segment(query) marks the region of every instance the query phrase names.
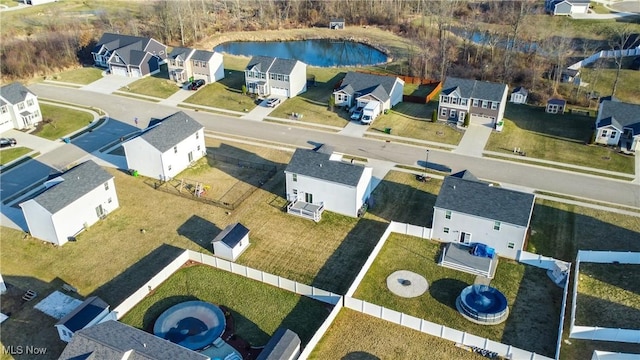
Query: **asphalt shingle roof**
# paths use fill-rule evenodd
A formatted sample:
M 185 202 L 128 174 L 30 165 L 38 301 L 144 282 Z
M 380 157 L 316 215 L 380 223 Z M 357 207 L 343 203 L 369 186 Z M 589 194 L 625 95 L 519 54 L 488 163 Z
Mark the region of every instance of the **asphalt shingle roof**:
M 61 319 L 59 321 L 56 325 L 63 325 L 72 332 L 75 332 L 82 329 L 93 320 L 102 312 L 110 306 L 96 295 L 88 298 L 70 313 Z
M 356 186 L 361 178 L 364 171 L 364 166 L 329 160 L 329 155 L 306 149 L 297 149 L 294 153 L 288 165 L 284 171 L 287 172 L 351 186 Z
M 34 94 L 19 82 L 13 82 L 13 83 L 0 87 L 0 96 L 11 104 L 16 104 L 25 100 L 28 93 Z
M 472 215 L 493 220 L 521 226 L 528 226 L 535 197 L 534 194 L 526 193 L 489 185 L 485 182 L 453 176 L 449 176 L 444 179 L 434 207 Z
M 235 223 L 229 225 L 217 236 L 213 239 L 212 243 L 220 241 L 227 245 L 228 247 L 233 248 L 249 233 L 249 229 L 243 225 L 239 223 Z
M 169 57 L 173 59 L 178 57 L 179 55 L 184 61 L 188 56 L 188 55 L 194 50 L 190 48 L 178 47 L 174 47 L 167 57 Z
M 207 62 L 213 57 L 214 53 L 214 52 L 203 50 L 196 50 L 192 56 L 191 60 L 203 61 Z
M 254 68 L 258 71 L 264 73 L 272 73 L 277 74 L 290 75 L 292 71 L 298 62 L 297 60 L 288 59 L 271 57 L 265 56 L 253 56 L 246 68 L 246 70 L 250 70 Z
M 257 357 L 257 360 L 271 360 L 290 359 L 295 354 L 296 350 L 300 345 L 301 343 L 300 339 L 296 333 L 286 328 L 280 327 L 274 334 Z
M 504 93 L 508 85 L 497 83 L 451 77 L 447 77 L 441 91 L 447 95 L 458 89 L 462 98 L 471 98 L 492 101 L 501 101 Z
M 180 111 L 164 119 L 157 125 L 145 131 L 140 137 L 146 141 L 151 145 L 163 153 L 177 145 L 179 143 L 203 128 L 203 126 L 184 112 Z
M 601 108 L 599 116 L 600 120 L 596 126 L 599 127 L 610 125 L 612 125 L 621 131 L 624 128 L 630 128 L 634 130 L 634 135 L 640 134 L 640 105 L 614 101 L 602 101 Z
M 98 52 L 103 45 L 107 50 L 117 52 L 118 56 L 127 64 L 132 64 L 139 65 L 147 53 L 145 50 L 151 40 L 151 38 L 140 37 L 134 36 L 109 33 L 104 33 L 94 49 L 94 52 Z
M 53 186 L 34 198 L 32 199 L 52 214 L 56 213 L 91 191 L 109 181 L 113 176 L 103 169 L 92 160 L 89 160 L 60 175 L 63 181 Z
M 554 98 L 552 99 L 550 99 L 546 102 L 549 104 L 561 105 L 565 105 L 566 104 L 566 100 Z
M 96 359 L 105 360 L 120 360 L 124 358 L 128 360 L 211 360 L 208 356 L 193 351 L 128 325 L 111 320 L 76 332 L 58 360 Z M 132 351 L 128 357 L 124 357 L 128 351 Z
M 390 98 L 390 94 L 397 79 L 396 77 L 361 73 L 355 72 L 350 72 L 345 75 L 340 89 L 351 96 L 358 92 L 360 96 L 370 94 L 384 102 Z
M 516 88 L 511 92 L 514 93 L 519 93 L 523 95 L 528 95 L 528 91 L 523 87 L 520 86 Z

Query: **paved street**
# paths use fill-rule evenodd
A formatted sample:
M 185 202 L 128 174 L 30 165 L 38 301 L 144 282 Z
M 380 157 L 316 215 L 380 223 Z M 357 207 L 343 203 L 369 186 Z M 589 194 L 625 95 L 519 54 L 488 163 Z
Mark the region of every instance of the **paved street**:
M 454 171 L 468 169 L 481 178 L 552 192 L 636 207 L 640 207 L 640 186 L 629 182 L 554 169 L 522 164 L 487 158 L 479 158 L 431 148 L 429 161 L 431 166 L 447 167 Z M 424 148 L 395 142 L 384 142 L 367 138 L 358 138 L 308 129 L 292 127 L 272 123 L 251 121 L 200 112 L 185 111 L 206 126 L 207 130 L 308 147 L 311 142 L 331 144 L 338 152 L 404 164 L 416 165 L 424 162 Z M 139 117 L 139 127 L 145 127 L 150 117 L 160 118 L 174 113 L 178 109 L 161 105 L 150 106 L 137 100 L 111 95 L 102 95 L 98 97 L 91 93 L 75 89 L 62 89 L 57 87 L 39 84 L 35 84 L 29 87 L 42 97 L 103 108 L 115 119 L 127 119 L 122 123 L 131 123 L 134 116 Z

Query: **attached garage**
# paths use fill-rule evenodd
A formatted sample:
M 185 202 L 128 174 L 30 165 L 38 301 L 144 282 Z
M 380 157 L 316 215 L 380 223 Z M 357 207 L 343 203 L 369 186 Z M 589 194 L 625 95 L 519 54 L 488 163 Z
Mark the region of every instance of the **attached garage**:
M 289 93 L 288 89 L 285 88 L 273 87 L 271 89 L 271 94 L 275 96 L 279 96 L 289 98 Z
M 128 73 L 126 67 L 112 66 L 111 65 L 111 70 L 110 68 L 111 74 L 121 76 L 128 76 Z
M 131 68 L 131 77 L 142 77 L 142 74 L 140 69 L 138 68 Z

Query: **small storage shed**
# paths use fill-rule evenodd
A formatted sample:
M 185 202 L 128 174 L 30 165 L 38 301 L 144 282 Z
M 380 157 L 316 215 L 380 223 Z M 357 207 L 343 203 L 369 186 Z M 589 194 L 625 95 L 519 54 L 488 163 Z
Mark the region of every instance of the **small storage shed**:
M 214 255 L 234 262 L 246 249 L 250 245 L 249 238 L 249 229 L 240 223 L 235 223 L 229 225 L 217 236 L 212 240 Z
M 545 112 L 552 114 L 562 114 L 565 112 L 566 108 L 566 101 L 562 99 L 554 98 L 552 98 L 547 101 Z
M 58 332 L 60 339 L 66 342 L 70 342 L 74 333 L 78 331 L 94 325 L 105 320 L 109 314 L 109 305 L 97 296 L 93 296 L 86 299 L 86 300 L 70 313 L 61 319 L 55 326 Z

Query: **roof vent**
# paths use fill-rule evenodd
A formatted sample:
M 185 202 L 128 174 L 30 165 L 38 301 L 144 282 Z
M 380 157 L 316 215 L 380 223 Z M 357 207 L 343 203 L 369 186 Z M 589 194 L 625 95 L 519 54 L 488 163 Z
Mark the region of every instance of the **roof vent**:
M 453 189 L 455 190 L 456 189 L 456 185 L 453 185 Z
M 322 167 L 323 166 L 321 162 L 319 165 L 319 167 Z

